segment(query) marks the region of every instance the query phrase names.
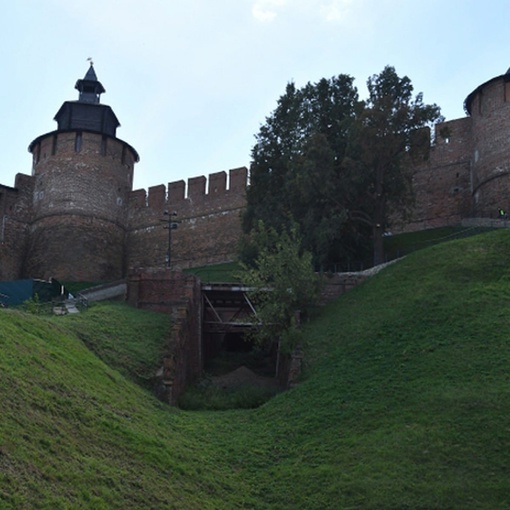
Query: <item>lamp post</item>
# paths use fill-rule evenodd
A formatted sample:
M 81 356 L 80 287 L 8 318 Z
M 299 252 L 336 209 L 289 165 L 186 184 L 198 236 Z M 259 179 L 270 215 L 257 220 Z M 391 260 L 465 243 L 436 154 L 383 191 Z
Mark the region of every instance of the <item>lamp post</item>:
M 172 235 L 172 231 L 178 228 L 179 221 L 176 221 L 175 218 L 178 214 L 174 211 L 170 213 L 167 209 L 164 213 L 165 216 L 168 216 L 168 219 L 160 220 L 165 222 L 166 224 L 164 228 L 168 230 L 168 245 L 166 261 L 166 266 L 169 270 L 171 267 L 171 251 Z

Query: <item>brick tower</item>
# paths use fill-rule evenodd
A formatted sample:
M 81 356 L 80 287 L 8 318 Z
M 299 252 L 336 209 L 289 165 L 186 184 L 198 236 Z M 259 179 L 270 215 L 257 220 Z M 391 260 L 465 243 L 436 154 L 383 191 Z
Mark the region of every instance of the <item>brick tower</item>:
M 497 207 L 510 208 L 510 68 L 505 74 L 494 78 L 478 86 L 466 99 L 464 104 L 466 112 L 472 118 L 471 166 L 471 188 L 473 199 L 473 211 L 475 215 L 489 217 L 497 211 Z
M 116 279 L 125 275 L 125 244 L 129 195 L 132 189 L 134 165 L 139 159 L 136 150 L 125 142 L 116 137 L 116 129 L 120 124 L 111 108 L 100 103 L 100 95 L 106 91 L 98 80 L 92 62 L 85 76 L 77 81 L 75 87 L 79 93 L 78 101 L 65 101 L 54 118 L 58 125 L 57 130 L 40 136 L 30 144 L 29 149 L 33 157 L 33 213 L 23 273 L 27 276 L 44 278 L 53 277 L 63 280 L 86 281 L 100 281 Z

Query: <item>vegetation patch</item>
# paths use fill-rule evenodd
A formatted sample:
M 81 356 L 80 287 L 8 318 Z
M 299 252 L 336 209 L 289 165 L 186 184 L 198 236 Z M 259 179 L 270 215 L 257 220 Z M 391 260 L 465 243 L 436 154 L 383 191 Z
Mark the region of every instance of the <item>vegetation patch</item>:
M 235 273 L 239 271 L 240 267 L 237 262 L 218 264 L 210 266 L 205 266 L 183 270 L 186 272 L 194 274 L 203 282 L 210 283 L 220 283 L 237 281 Z
M 223 386 L 212 383 L 211 378 L 205 377 L 200 383 L 188 389 L 179 402 L 179 407 L 184 410 L 194 411 L 199 410 L 210 410 L 247 409 L 257 408 L 266 402 L 280 391 L 276 385 L 269 386 L 260 384 L 255 380 L 250 383 L 239 382 L 233 385 Z M 237 370 L 242 370 L 242 366 Z
M 58 321 L 81 340 L 95 355 L 108 365 L 117 370 L 125 377 L 148 389 L 152 389 L 156 372 L 160 368 L 164 354 L 168 348 L 171 325 L 170 315 L 135 309 L 122 302 L 112 302 L 100 302 L 93 304 L 83 313 L 61 317 Z
M 217 356 L 207 362 L 203 376 L 198 383 L 187 389 L 179 402 L 179 408 L 186 410 L 212 410 L 247 409 L 259 407 L 281 391 L 283 391 L 276 377 L 275 357 L 255 346 L 251 351 L 239 352 L 223 351 Z
M 510 293 L 510 234 L 504 230 L 441 244 L 419 251 L 388 267 L 330 305 L 304 328 L 306 364 L 305 379 L 294 389 L 280 393 L 255 409 L 187 412 L 164 405 L 124 374 L 139 366 L 132 360 L 122 366 L 111 366 L 105 346 L 93 351 L 84 342 L 102 343 L 126 335 L 129 329 L 146 333 L 132 335 L 141 346 L 129 351 L 141 354 L 146 343 L 158 345 L 162 337 L 149 324 L 158 317 L 115 304 L 104 304 L 94 312 L 62 317 L 37 316 L 18 310 L 0 310 L 0 508 L 8 510 L 76 508 L 119 509 L 287 509 L 320 510 L 328 508 L 375 510 L 490 510 L 510 507 L 507 470 L 510 463 L 510 370 L 510 327 L 508 308 Z M 88 328 L 90 340 L 81 340 L 77 333 Z M 110 316 L 117 327 L 106 327 Z M 99 333 L 96 340 L 91 336 L 96 326 Z
M 392 260 L 422 249 L 430 247 L 437 244 L 463 238 L 469 237 L 494 230 L 487 227 L 473 227 L 451 226 L 412 232 L 385 236 L 384 241 L 384 247 L 387 260 Z

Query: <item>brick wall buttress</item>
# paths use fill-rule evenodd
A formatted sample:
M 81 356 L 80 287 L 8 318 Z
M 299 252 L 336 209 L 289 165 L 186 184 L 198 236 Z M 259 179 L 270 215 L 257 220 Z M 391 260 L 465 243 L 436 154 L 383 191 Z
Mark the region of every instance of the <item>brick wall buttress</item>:
M 127 299 L 128 303 L 139 308 L 170 314 L 172 318 L 172 323 L 169 339 L 160 369 L 156 375 L 156 383 L 155 392 L 160 399 L 172 405 L 176 405 L 187 386 L 193 383 L 203 371 L 203 361 L 201 324 L 202 308 L 201 285 L 199 280 L 193 275 L 183 273 L 179 271 L 161 270 L 146 270 L 134 273 L 128 279 Z

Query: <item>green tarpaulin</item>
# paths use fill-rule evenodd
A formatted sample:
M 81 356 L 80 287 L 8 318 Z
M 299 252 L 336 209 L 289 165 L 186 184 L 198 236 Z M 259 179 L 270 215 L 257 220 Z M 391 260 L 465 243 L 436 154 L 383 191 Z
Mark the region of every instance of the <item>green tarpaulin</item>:
M 14 306 L 22 303 L 37 296 L 38 300 L 42 302 L 46 302 L 58 297 L 67 298 L 68 294 L 64 287 L 56 280 L 47 281 L 27 279 L 22 280 L 8 281 L 0 281 L 0 305 L 5 306 Z

